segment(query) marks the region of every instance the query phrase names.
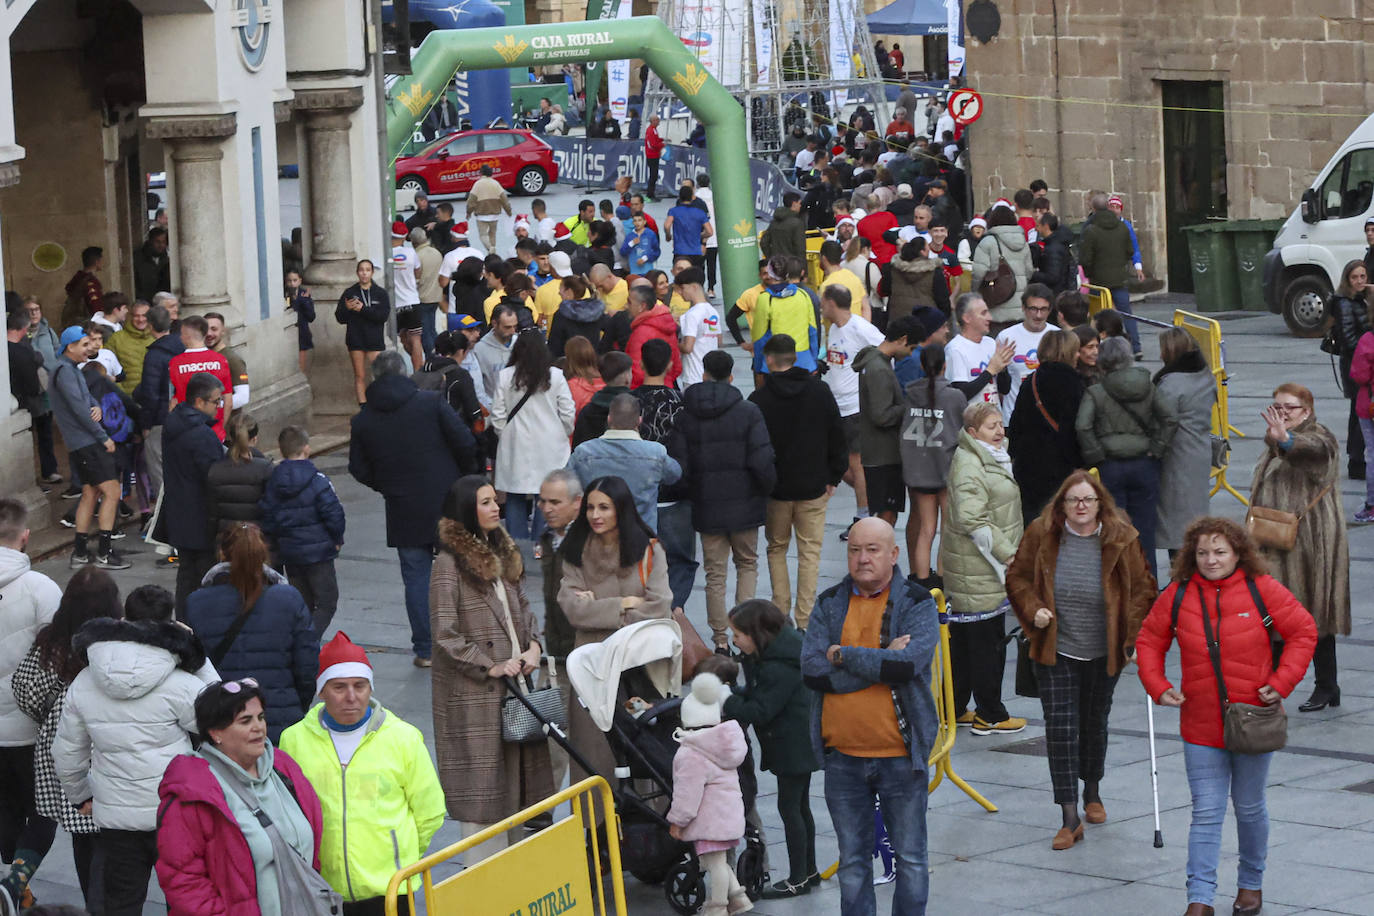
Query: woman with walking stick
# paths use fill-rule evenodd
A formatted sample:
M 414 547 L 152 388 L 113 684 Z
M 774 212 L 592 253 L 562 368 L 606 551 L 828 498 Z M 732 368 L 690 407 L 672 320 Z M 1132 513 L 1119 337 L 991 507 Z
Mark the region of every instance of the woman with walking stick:
M 1232 916 L 1258 916 L 1262 906 L 1262 881 L 1267 853 L 1268 829 L 1265 788 L 1272 751 L 1282 747 L 1286 734 L 1279 715 L 1263 711 L 1278 705 L 1300 682 L 1317 646 L 1317 630 L 1310 614 L 1278 580 L 1270 576 L 1264 560 L 1244 529 L 1230 520 L 1210 517 L 1197 520 L 1188 527 L 1172 570 L 1172 583 L 1156 600 L 1137 637 L 1139 676 L 1150 697 L 1161 705 L 1180 708 L 1180 727 L 1193 806 L 1187 865 L 1188 916 L 1212 916 L 1223 825 L 1229 793 L 1234 800 L 1239 848 L 1238 886 Z M 1165 655 L 1176 638 L 1181 656 L 1182 687 L 1175 687 L 1164 674 Z M 1282 642 L 1282 653 L 1275 659 L 1272 644 L 1276 635 Z M 1244 721 L 1270 724 L 1261 734 Z

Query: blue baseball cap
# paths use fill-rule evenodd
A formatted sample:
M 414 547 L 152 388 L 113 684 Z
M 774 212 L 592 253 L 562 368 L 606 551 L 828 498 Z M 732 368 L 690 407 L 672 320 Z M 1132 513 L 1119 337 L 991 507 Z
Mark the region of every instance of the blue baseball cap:
M 64 330 L 60 336 L 60 346 L 63 351 L 72 344 L 87 336 L 85 330 L 79 326 L 70 326 Z
M 480 327 L 481 323 L 471 315 L 464 313 L 450 316 L 449 321 L 450 329 L 467 329 Z

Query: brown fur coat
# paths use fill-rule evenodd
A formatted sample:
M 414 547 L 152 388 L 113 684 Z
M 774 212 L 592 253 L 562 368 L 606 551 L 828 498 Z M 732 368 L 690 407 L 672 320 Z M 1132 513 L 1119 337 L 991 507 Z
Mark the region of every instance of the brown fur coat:
M 553 793 L 551 768 L 546 741 L 519 746 L 501 741 L 501 701 L 508 693 L 500 680 L 487 675 L 491 666 L 516 656 L 539 638 L 537 621 L 531 612 L 522 581 L 523 565 L 518 547 L 502 529 L 495 547 L 475 536 L 454 520 L 439 520 L 439 551 L 433 566 L 430 585 L 431 627 L 434 641 L 432 703 L 438 770 L 450 816 L 461 821 L 486 824 L 498 821 Z M 503 588 L 520 645 L 512 646 L 496 588 Z
M 1263 550 L 1275 577 L 1312 613 L 1319 636 L 1351 634 L 1350 573 L 1347 536 L 1340 500 L 1340 474 L 1341 448 L 1334 434 L 1311 417 L 1291 430 L 1293 443 L 1286 453 L 1267 444 L 1256 466 L 1252 480 L 1251 504 L 1298 514 L 1327 486 L 1331 489 L 1300 519 L 1296 546 L 1291 551 Z

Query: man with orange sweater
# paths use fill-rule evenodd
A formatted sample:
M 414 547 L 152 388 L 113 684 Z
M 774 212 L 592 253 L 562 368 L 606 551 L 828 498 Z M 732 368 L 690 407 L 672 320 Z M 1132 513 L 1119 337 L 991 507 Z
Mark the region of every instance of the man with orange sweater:
M 838 840 L 842 913 L 876 913 L 870 857 L 874 838 L 873 806 L 878 802 L 897 860 L 897 884 L 892 911 L 895 916 L 918 916 L 925 913 L 929 887 L 926 823 L 927 784 L 926 763 L 939 724 L 931 692 L 931 662 L 940 637 L 936 605 L 928 591 L 901 576 L 896 566 L 899 551 L 892 526 L 879 518 L 865 518 L 851 527 L 848 545 L 849 576 L 819 597 L 805 633 L 801 659 L 804 682 L 822 698 L 812 708 L 812 743 L 824 761 L 826 802 Z

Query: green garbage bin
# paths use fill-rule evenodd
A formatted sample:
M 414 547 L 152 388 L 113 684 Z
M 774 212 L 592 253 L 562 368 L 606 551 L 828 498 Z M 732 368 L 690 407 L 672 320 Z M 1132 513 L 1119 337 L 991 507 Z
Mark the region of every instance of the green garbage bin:
M 1229 223 L 1215 222 L 1182 227 L 1187 239 L 1197 310 L 1201 312 L 1218 312 L 1231 310 L 1241 307 L 1240 293 L 1237 288 L 1237 272 L 1234 246 L 1228 230 Z
M 1286 220 L 1281 219 L 1261 220 L 1236 220 L 1225 224 L 1234 246 L 1240 308 L 1251 310 L 1266 311 L 1263 293 L 1262 270 L 1264 256 L 1272 249 L 1275 236 Z

